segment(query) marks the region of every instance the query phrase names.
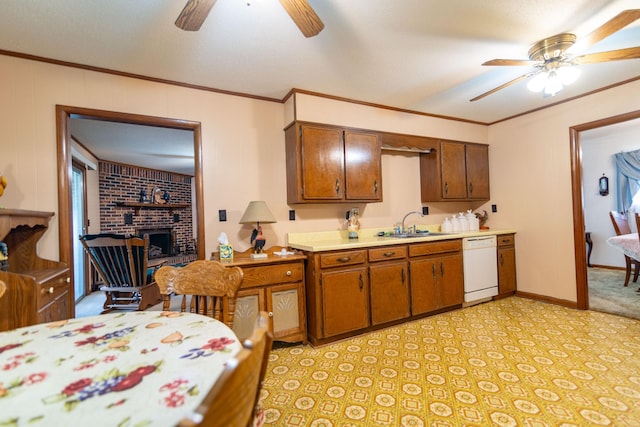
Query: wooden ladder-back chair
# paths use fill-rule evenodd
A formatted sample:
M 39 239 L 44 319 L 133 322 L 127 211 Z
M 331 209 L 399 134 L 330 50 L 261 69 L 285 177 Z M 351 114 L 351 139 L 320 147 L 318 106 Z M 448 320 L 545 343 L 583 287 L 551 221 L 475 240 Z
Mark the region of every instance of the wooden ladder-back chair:
M 142 310 L 161 301 L 158 288 L 153 280 L 153 269 L 148 269 L 148 256 L 149 240 L 147 234 L 143 238 L 132 236 L 113 234 L 81 235 L 80 240 L 104 285 L 99 288 L 106 293 L 105 310 L 116 309 L 131 309 Z
M 209 260 L 196 260 L 183 267 L 164 266 L 159 268 L 155 274 L 155 278 L 163 298 L 163 309 L 167 311 L 171 310 L 171 295 L 173 294 L 181 296 L 180 311 L 187 311 L 212 317 L 225 323 L 229 328 L 233 327 L 236 299 L 243 277 L 243 270 L 238 267 L 226 267 L 217 261 Z
M 267 366 L 273 339 L 273 335 L 269 332 L 267 312 L 260 312 L 253 333 L 243 344 L 243 349 L 233 358 L 228 361 L 223 372 L 194 413 L 189 418 L 183 419 L 177 427 L 244 427 L 256 425 L 260 425 L 263 420 L 263 415 L 259 407 L 259 397 Z
M 631 230 L 626 215 L 612 210 L 609 214 L 615 231 L 617 235 L 631 234 Z M 640 272 L 640 261 L 634 259 L 624 254 L 625 258 L 625 267 L 626 269 L 624 286 L 628 286 L 629 281 L 632 271 L 633 273 L 633 283 L 637 282 L 638 276 Z

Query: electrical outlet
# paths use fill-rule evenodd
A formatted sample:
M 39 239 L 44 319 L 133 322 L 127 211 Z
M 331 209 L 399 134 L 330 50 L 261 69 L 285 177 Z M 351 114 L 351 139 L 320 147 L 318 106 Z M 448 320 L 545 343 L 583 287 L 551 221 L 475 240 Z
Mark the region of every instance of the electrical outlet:
M 295 210 L 289 210 L 289 220 L 291 221 L 295 221 L 296 217 L 296 215 Z
M 497 206 L 498 205 L 495 204 L 491 205 L 491 209 L 493 213 L 496 213 L 497 211 Z
M 224 222 L 227 221 L 227 214 L 226 210 L 222 209 L 224 210 L 219 210 L 219 220 L 220 222 Z
M 127 214 L 124 214 L 124 223 L 125 225 L 129 225 L 133 224 L 133 214 L 129 213 L 125 213 Z
M 423 206 L 422 209 L 422 215 L 429 215 L 429 210 L 428 206 Z
M 173 216 L 173 222 L 176 223 L 180 221 L 180 215 L 176 213 L 174 213 Z

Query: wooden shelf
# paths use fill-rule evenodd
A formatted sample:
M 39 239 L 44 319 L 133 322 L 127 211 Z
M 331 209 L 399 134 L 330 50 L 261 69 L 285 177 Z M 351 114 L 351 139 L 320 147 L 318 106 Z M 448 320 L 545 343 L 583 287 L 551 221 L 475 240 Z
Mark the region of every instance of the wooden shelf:
M 167 209 L 186 208 L 190 206 L 189 204 L 177 203 L 154 203 L 132 202 L 116 202 L 116 206 L 123 207 L 128 207 L 148 209 Z

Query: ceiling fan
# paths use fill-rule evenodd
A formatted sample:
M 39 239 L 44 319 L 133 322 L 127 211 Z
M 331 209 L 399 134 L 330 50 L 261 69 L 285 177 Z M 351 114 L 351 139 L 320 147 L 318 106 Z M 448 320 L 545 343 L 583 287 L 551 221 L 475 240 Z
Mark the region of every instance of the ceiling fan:
M 318 34 L 324 27 L 323 23 L 310 5 L 307 0 L 280 0 L 281 4 L 301 31 L 306 37 L 312 37 Z M 176 26 L 186 31 L 198 31 L 217 0 L 188 0 L 185 6 L 175 22 Z
M 528 50 L 529 60 L 507 59 L 494 59 L 483 63 L 482 66 L 533 66 L 535 69 L 476 97 L 469 101 L 473 102 L 483 98 L 524 79 L 533 77 L 528 84 L 528 88 L 535 92 L 544 91 L 545 96 L 553 96 L 562 89 L 563 85 L 569 84 L 576 80 L 580 73 L 576 65 L 640 58 L 640 46 L 582 55 L 570 55 L 566 51 L 576 43 L 576 35 L 569 33 L 563 33 L 538 41 Z M 584 50 L 616 32 L 640 18 L 640 9 L 631 9 L 623 11 L 579 41 L 580 48 Z

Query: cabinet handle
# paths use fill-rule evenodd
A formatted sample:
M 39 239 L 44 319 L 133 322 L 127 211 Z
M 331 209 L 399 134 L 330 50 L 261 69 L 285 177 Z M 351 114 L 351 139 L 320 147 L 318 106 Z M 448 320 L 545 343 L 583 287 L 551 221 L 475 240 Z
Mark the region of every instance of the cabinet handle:
M 432 276 L 435 282 L 437 276 L 436 275 L 436 266 L 434 262 L 432 265 Z
M 359 288 L 362 292 L 363 288 L 363 278 L 361 273 L 359 276 Z
M 269 318 L 273 318 L 274 314 L 273 316 L 273 312 L 268 312 L 268 316 Z
M 335 188 L 336 194 L 339 194 L 340 190 L 340 183 L 339 179 L 336 179 Z
M 351 260 L 351 257 L 340 257 L 339 259 L 338 257 L 336 261 L 341 262 L 347 262 Z
M 504 257 L 502 253 L 500 255 L 500 265 L 503 266 L 504 264 Z
M 469 193 L 472 194 L 473 192 L 473 184 L 471 183 L 469 183 Z
M 391 257 L 395 255 L 395 252 L 393 251 L 391 252 L 386 252 L 382 255 L 386 257 Z
M 378 185 L 377 180 L 374 180 L 374 193 L 377 194 L 378 190 Z
M 445 271 L 444 267 L 444 263 L 442 262 L 440 263 L 441 277 L 444 277 Z
M 286 276 L 290 276 L 288 277 L 292 276 L 292 273 L 289 269 L 286 273 Z
M 405 282 L 406 278 L 406 274 L 404 268 L 403 268 L 401 272 L 401 278 L 403 285 Z
M 448 193 L 448 182 L 445 182 L 444 187 L 444 192 L 446 196 Z

